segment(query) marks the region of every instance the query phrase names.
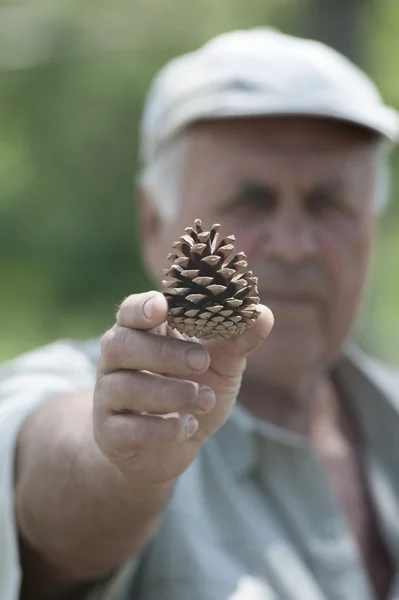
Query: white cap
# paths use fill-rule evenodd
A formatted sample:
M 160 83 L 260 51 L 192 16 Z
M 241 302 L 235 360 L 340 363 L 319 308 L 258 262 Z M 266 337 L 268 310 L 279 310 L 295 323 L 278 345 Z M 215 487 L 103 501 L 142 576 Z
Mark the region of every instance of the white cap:
M 399 135 L 399 120 L 397 111 L 385 105 L 375 85 L 363 72 L 338 52 L 318 42 L 289 36 L 271 28 L 257 28 L 222 34 L 195 51 L 172 60 L 156 76 L 150 89 L 143 114 L 141 136 L 141 158 L 144 163 L 148 163 L 162 144 L 190 124 L 203 119 L 218 119 L 232 117 L 307 115 L 343 120 L 372 130 L 391 141 L 396 141 Z

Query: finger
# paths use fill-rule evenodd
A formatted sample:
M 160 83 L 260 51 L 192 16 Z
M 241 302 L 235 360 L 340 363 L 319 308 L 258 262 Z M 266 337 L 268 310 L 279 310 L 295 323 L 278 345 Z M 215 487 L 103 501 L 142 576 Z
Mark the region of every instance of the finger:
M 274 318 L 272 312 L 265 305 L 258 305 L 257 309 L 261 313 L 252 327 L 251 327 L 242 334 L 226 340 L 209 341 L 204 345 L 210 353 L 211 358 L 212 370 L 221 376 L 234 377 L 241 374 L 245 366 L 245 362 L 248 355 L 264 341 L 269 334 L 273 326 Z
M 119 308 L 116 318 L 117 325 L 137 329 L 142 329 L 146 330 L 151 329 L 160 325 L 166 321 L 168 310 L 167 302 L 165 297 L 162 293 L 154 291 L 144 293 L 131 295 L 124 300 Z
M 168 413 L 195 413 L 200 415 L 212 409 L 215 403 L 215 396 L 210 388 L 202 386 L 195 382 L 167 377 L 144 371 L 139 372 L 125 371 L 116 371 L 100 378 L 96 387 L 95 402 L 98 410 L 110 413 L 142 411 L 158 415 Z
M 170 338 L 152 333 L 116 326 L 107 332 L 102 339 L 101 346 L 100 371 L 107 373 L 123 369 L 136 370 L 146 370 L 160 374 L 168 374 L 191 380 L 208 369 L 210 358 L 208 352 L 198 343 Z
M 109 416 L 103 420 L 95 412 L 94 419 L 94 436 L 97 443 L 105 455 L 114 463 L 127 463 L 143 453 L 147 453 L 152 450 L 164 449 L 166 445 L 183 443 L 194 434 L 198 427 L 198 422 L 193 415 L 185 414 L 176 414 L 164 416 L 121 415 L 117 414 Z

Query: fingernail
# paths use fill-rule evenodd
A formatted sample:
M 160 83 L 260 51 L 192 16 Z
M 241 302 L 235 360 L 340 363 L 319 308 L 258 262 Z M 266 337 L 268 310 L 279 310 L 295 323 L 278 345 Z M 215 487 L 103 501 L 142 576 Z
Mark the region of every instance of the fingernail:
M 196 431 L 198 428 L 198 424 L 199 426 L 197 419 L 193 416 L 191 414 L 188 420 L 187 428 L 189 436 L 192 436 Z
M 186 355 L 186 361 L 188 366 L 192 369 L 198 371 L 202 371 L 207 361 L 207 356 L 203 349 L 199 348 L 193 348 L 188 351 Z
M 199 406 L 202 410 L 207 412 L 212 409 L 215 404 L 216 400 L 215 395 L 212 389 L 208 387 L 203 387 L 205 388 L 201 388 L 198 394 L 198 402 Z
M 143 306 L 143 311 L 146 318 L 150 320 L 151 319 L 153 302 L 154 302 L 154 296 L 153 296 L 146 300 L 146 301 Z

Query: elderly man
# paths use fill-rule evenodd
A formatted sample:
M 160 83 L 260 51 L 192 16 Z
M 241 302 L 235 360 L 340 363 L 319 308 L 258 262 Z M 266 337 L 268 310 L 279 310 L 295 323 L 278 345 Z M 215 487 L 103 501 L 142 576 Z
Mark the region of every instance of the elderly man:
M 98 342 L 59 342 L 14 360 L 3 368 L 0 403 L 2 512 L 0 535 L 2 547 L 1 598 L 15 600 L 19 589 L 18 555 L 22 566 L 21 598 L 82 598 L 113 600 L 363 600 L 399 598 L 399 581 L 394 577 L 399 561 L 399 379 L 395 372 L 369 358 L 350 345 L 350 335 L 367 274 L 377 216 L 386 201 L 386 149 L 399 132 L 396 112 L 384 106 L 372 82 L 339 54 L 318 43 L 289 37 L 269 28 L 223 34 L 197 51 L 171 62 L 155 79 L 144 113 L 141 146 L 143 167 L 138 194 L 145 261 L 153 276 L 160 277 L 173 241 L 199 216 L 207 227 L 219 221 L 225 234 L 235 233 L 237 250 L 245 251 L 259 282 L 260 300 L 272 310 L 275 324 L 269 337 L 273 316 L 263 304 L 256 325 L 232 340 L 199 342 L 182 338 L 166 328 L 167 303 L 159 291 L 130 296 L 121 304 L 114 327 Z M 15 487 L 15 527 L 11 499 Z

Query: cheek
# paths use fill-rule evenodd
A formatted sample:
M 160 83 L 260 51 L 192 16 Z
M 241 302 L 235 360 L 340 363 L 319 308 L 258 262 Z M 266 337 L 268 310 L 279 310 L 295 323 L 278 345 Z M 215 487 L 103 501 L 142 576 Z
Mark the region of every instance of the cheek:
M 363 224 L 359 225 L 339 231 L 331 231 L 322 238 L 321 249 L 321 255 L 326 273 L 329 279 L 331 288 L 331 295 L 327 306 L 325 335 L 328 341 L 328 353 L 332 355 L 339 353 L 342 344 L 352 329 L 361 300 L 365 281 L 367 276 L 371 243 L 370 229 Z
M 221 223 L 220 234 L 222 237 L 233 234 L 237 240 L 234 243 L 234 252 L 245 252 L 251 266 L 251 263 L 256 263 L 260 252 L 260 242 L 265 225 L 260 223 L 254 224 L 255 223 L 248 224 L 236 219 L 226 216 L 222 218 L 216 218 L 215 222 Z
M 337 354 L 352 328 L 360 305 L 368 268 L 371 240 L 367 230 L 362 228 L 355 228 L 350 235 L 326 236 L 322 248 L 322 255 L 326 271 L 329 278 L 332 291 L 327 308 L 325 333 L 328 340 L 329 353 L 333 355 Z
M 333 295 L 336 301 L 344 303 L 340 310 L 353 310 L 358 304 L 367 272 L 369 261 L 371 242 L 370 229 L 363 223 L 353 227 L 346 228 L 342 231 L 334 231 L 325 233 L 320 244 L 321 256 L 331 280 Z

